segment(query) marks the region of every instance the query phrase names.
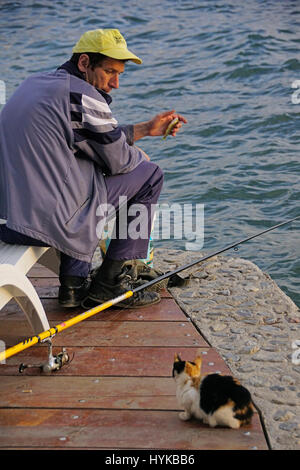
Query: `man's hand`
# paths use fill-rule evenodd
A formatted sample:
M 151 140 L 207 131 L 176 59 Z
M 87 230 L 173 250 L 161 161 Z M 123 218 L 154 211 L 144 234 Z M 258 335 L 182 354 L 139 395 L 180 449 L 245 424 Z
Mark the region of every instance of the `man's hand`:
M 176 134 L 182 126 L 182 123 L 187 123 L 187 120 L 182 116 L 176 113 L 173 109 L 172 111 L 168 111 L 158 114 L 153 119 L 149 121 L 149 136 L 161 136 L 165 134 L 167 128 L 171 121 L 177 117 L 179 121 L 174 127 L 171 132 L 171 135 L 175 136 Z
M 167 111 L 157 114 L 154 118 L 149 121 L 141 123 L 134 125 L 134 141 L 138 140 L 146 136 L 163 136 L 170 122 L 177 117 L 179 120 L 172 130 L 170 135 L 175 136 L 176 134 L 182 126 L 182 123 L 187 123 L 187 120 L 182 116 L 176 113 L 174 109 L 170 111 Z

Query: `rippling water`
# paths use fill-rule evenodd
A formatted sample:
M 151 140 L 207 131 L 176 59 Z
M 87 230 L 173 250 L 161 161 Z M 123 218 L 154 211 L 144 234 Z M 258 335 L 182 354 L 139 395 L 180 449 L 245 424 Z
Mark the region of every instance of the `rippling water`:
M 250 0 L 246 2 L 215 0 L 173 0 L 75 1 L 39 0 L 41 1 L 0 2 L 1 68 L 1 79 L 5 82 L 7 99 L 18 85 L 29 73 L 54 68 L 69 58 L 73 45 L 85 30 L 101 27 L 116 27 L 124 34 L 130 48 L 145 61 L 141 67 L 129 63 L 118 91 L 114 90 L 112 108 L 120 123 L 144 121 L 161 110 L 174 108 L 188 119 L 188 124 L 176 139 L 145 139 L 140 144 L 165 171 L 165 185 L 160 201 L 170 204 L 179 203 L 205 204 L 205 236 L 204 251 L 210 252 L 299 214 L 300 174 L 299 150 L 300 104 L 292 102 L 293 84 L 300 76 L 299 46 L 300 8 L 298 0 Z M 299 221 L 290 226 L 286 226 L 241 246 L 239 255 L 253 261 L 270 274 L 287 294 L 300 306 Z M 160 246 L 184 248 L 186 240 L 159 241 Z

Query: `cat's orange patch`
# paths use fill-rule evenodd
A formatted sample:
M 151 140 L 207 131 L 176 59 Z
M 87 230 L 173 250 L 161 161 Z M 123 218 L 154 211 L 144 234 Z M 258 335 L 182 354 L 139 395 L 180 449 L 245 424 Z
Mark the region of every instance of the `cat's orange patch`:
M 192 386 L 196 388 L 198 390 L 200 386 L 201 381 L 201 377 L 199 376 L 197 377 L 193 377 L 192 380 Z
M 185 365 L 185 371 L 192 379 L 196 378 L 200 378 L 201 372 L 202 359 L 201 357 L 197 357 L 193 363 L 187 361 Z

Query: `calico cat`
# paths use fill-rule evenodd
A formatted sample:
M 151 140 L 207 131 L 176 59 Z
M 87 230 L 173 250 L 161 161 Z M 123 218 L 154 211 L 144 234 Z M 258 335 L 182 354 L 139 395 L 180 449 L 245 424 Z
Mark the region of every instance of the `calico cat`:
M 250 392 L 231 376 L 225 376 L 215 373 L 201 376 L 201 369 L 202 359 L 198 356 L 194 362 L 182 361 L 176 353 L 174 360 L 173 369 L 173 374 L 176 384 L 176 394 L 179 405 L 183 407 L 184 411 L 179 414 L 180 419 L 187 420 L 193 417 L 200 419 L 211 427 L 222 426 L 238 429 L 242 424 L 250 424 L 254 408 L 252 402 Z

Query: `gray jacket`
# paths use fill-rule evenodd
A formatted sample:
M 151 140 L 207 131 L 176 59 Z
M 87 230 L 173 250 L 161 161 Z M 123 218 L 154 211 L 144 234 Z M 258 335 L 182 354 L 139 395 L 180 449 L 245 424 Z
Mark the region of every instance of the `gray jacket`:
M 44 242 L 77 259 L 90 262 L 98 242 L 97 236 L 105 222 L 105 215 L 102 208 L 106 201 L 105 175 L 126 173 L 134 169 L 145 158 L 133 144 L 133 126 L 120 127 L 113 117 L 109 106 L 111 98 L 84 81 L 73 64 L 67 63 L 62 68 L 50 73 L 35 74 L 24 81 L 15 92 L 4 107 L 0 115 L 0 218 L 7 219 L 7 227 Z

